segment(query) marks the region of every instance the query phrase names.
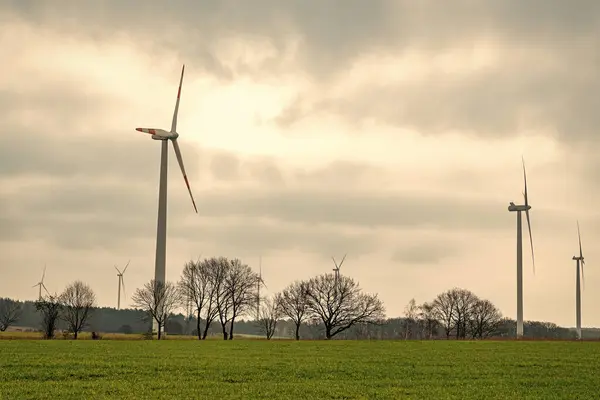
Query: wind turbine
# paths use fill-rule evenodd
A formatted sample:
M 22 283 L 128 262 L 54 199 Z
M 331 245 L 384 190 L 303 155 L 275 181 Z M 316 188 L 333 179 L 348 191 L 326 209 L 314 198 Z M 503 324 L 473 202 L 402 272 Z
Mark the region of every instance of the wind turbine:
M 581 239 L 579 226 L 579 222 L 577 222 L 579 245 L 579 256 L 573 256 L 572 259 L 576 261 L 576 324 L 577 338 L 582 339 L 581 326 L 581 283 L 583 283 L 583 287 L 585 288 L 583 267 L 585 263 L 582 251 Z M 580 277 L 580 270 L 581 272 L 581 280 Z
M 166 235 L 167 213 L 167 182 L 168 160 L 168 142 L 171 141 L 191 199 L 196 213 L 198 212 L 185 171 L 181 153 L 177 139 L 179 135 L 176 130 L 179 104 L 185 65 L 183 65 L 180 80 L 178 92 L 170 131 L 166 131 L 162 129 L 138 128 L 135 130 L 150 134 L 152 139 L 162 141 L 161 150 L 160 175 L 158 207 L 157 233 L 155 263 L 155 282 L 164 284 L 166 272 Z M 153 330 L 158 328 L 156 321 L 153 321 Z
M 115 264 L 114 268 L 118 271 L 117 277 L 118 275 L 118 299 L 117 310 L 120 310 L 121 290 L 121 286 L 123 289 L 123 293 L 125 296 L 125 291 L 124 280 L 123 276 L 130 262 L 130 260 L 129 260 L 122 272 L 116 266 Z
M 40 281 L 36 284 L 31 287 L 33 288 L 37 286 L 39 287 L 39 295 L 38 299 L 41 300 L 42 300 L 42 286 L 46 292 L 47 293 L 49 294 L 49 292 L 46 287 L 44 283 L 45 274 L 46 270 L 46 264 L 45 264 L 43 272 L 43 274 Z
M 260 291 L 261 285 L 267 288 L 267 286 L 264 281 L 262 277 L 262 256 L 260 256 L 259 259 L 259 276 L 257 282 L 257 320 L 260 319 Z
M 523 335 L 523 277 L 522 236 L 522 226 L 521 213 L 524 211 L 526 215 L 532 254 L 533 271 L 535 275 L 535 264 L 533 244 L 531 233 L 531 228 L 529 212 L 531 208 L 528 202 L 527 184 L 524 160 L 523 158 L 524 193 L 523 193 L 525 205 L 515 205 L 515 203 L 511 202 L 508 208 L 509 212 L 517 212 L 517 333 L 517 338 L 521 338 Z
M 335 267 L 333 270 L 334 272 L 334 286 L 336 291 L 337 291 L 339 282 L 340 270 L 341 267 L 345 259 L 347 254 L 345 254 L 339 264 L 336 261 L 334 257 L 332 257 Z

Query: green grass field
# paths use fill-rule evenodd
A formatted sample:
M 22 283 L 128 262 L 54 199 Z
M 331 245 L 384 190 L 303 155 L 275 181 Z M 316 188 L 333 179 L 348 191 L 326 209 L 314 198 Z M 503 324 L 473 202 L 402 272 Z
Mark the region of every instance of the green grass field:
M 407 398 L 430 399 L 596 399 L 600 397 L 600 342 L 541 342 L 488 341 L 472 342 L 440 341 L 415 342 L 395 341 L 267 341 L 263 340 L 205 341 L 177 340 L 155 341 L 85 340 L 81 341 L 1 340 L 0 345 L 0 399 L 140 399 L 144 398 L 161 399 L 398 399 Z

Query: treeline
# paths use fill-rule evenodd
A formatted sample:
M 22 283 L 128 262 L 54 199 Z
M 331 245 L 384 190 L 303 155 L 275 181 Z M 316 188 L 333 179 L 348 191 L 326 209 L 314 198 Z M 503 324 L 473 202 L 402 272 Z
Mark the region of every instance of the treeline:
M 10 325 L 40 329 L 50 339 L 58 329 L 77 338 L 78 332 L 85 331 L 111 333 L 115 332 L 147 334 L 154 320 L 159 339 L 163 330 L 172 335 L 194 335 L 201 339 L 217 335 L 230 340 L 237 334 L 300 339 L 476 339 L 504 337 L 515 338 L 516 322 L 504 317 L 491 301 L 480 298 L 468 290 L 455 288 L 439 294 L 432 301 L 419 304 L 413 299 L 407 305 L 401 318 L 384 318 L 384 306 L 375 294 L 364 293 L 353 279 L 338 273 L 321 275 L 292 283 L 282 291 L 271 296 L 260 296 L 263 278 L 240 260 L 221 257 L 187 262 L 178 282 L 159 283 L 152 280 L 136 290 L 131 299 L 135 309 L 97 308 L 92 288 L 81 282 L 73 282 L 59 295 L 47 295 L 35 302 L 21 302 L 0 298 L 0 330 L 6 330 Z M 560 327 L 552 323 L 525 321 L 524 336 L 530 338 L 575 339 L 574 330 Z M 596 329 L 583 329 L 583 338 L 599 338 L 600 331 Z

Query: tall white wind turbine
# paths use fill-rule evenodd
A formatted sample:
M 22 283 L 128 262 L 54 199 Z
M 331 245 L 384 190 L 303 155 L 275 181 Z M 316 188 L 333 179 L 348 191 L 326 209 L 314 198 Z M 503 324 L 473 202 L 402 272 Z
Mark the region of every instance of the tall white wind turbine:
M 195 212 L 198 213 L 185 170 L 181 153 L 177 139 L 180 135 L 176 132 L 178 111 L 185 65 L 182 69 L 178 92 L 170 131 L 166 131 L 162 129 L 138 128 L 135 130 L 150 134 L 152 139 L 162 141 L 161 150 L 160 175 L 158 207 L 157 234 L 156 245 L 155 268 L 155 281 L 165 284 L 166 276 L 166 235 L 167 213 L 167 183 L 168 161 L 168 143 L 171 141 L 191 199 Z M 157 329 L 156 321 L 153 321 L 153 329 Z
M 578 233 L 579 247 L 579 256 L 573 256 L 572 259 L 576 261 L 576 325 L 577 339 L 582 339 L 581 324 L 581 282 L 585 288 L 583 266 L 584 268 L 585 263 L 582 251 L 581 238 L 579 226 L 579 222 L 577 222 Z
M 531 228 L 529 212 L 531 208 L 528 201 L 527 183 L 524 160 L 523 160 L 524 191 L 523 193 L 525 205 L 515 205 L 515 203 L 511 202 L 508 208 L 509 212 L 517 212 L 517 328 L 516 332 L 517 338 L 521 338 L 523 335 L 523 270 L 522 243 L 522 224 L 521 213 L 524 211 L 526 215 L 530 241 L 532 255 L 533 271 L 535 275 L 535 262 L 533 244 L 531 233 Z
M 49 295 L 49 293 L 44 283 L 44 281 L 46 270 L 46 263 L 44 266 L 43 274 L 40 281 L 36 284 L 31 287 L 33 288 L 37 286 L 39 289 L 39 295 L 38 300 L 42 300 L 42 287 Z
M 118 293 L 117 306 L 117 310 L 120 310 L 121 292 L 121 287 L 123 290 L 123 294 L 125 297 L 125 293 L 124 278 L 123 276 L 127 269 L 130 262 L 129 260 L 122 272 L 116 266 L 115 264 L 114 268 L 117 270 L 118 282 Z

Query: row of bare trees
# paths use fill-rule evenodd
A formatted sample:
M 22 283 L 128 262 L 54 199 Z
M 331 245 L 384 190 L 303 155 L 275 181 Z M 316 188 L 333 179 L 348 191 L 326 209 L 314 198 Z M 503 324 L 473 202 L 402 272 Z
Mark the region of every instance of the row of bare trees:
M 413 298 L 405 308 L 405 339 L 417 337 L 427 339 L 432 338 L 439 329 L 448 340 L 451 336 L 457 339 L 473 338 L 486 338 L 496 333 L 503 320 L 502 314 L 491 301 L 480 298 L 469 290 L 456 288 L 440 293 L 433 301 L 417 305 Z
M 96 305 L 96 297 L 91 287 L 80 281 L 75 281 L 67 286 L 63 292 L 59 295 L 48 295 L 36 301 L 35 306 L 37 311 L 41 313 L 42 319 L 42 327 L 45 339 L 53 339 L 59 320 L 65 321 L 68 329 L 68 332 L 72 334 L 74 339 L 77 339 L 78 335 L 86 326 Z
M 324 330 L 325 337 L 329 339 L 357 324 L 379 323 L 384 317 L 384 306 L 377 296 L 363 293 L 358 284 L 350 277 L 327 274 L 314 277 L 306 281 L 294 282 L 281 292 L 269 298 L 259 297 L 261 277 L 238 259 L 229 259 L 221 257 L 188 262 L 185 266 L 178 284 L 151 281 L 136 291 L 132 298 L 134 306 L 147 312 L 157 322 L 159 339 L 170 315 L 178 307 L 192 305 L 197 325 L 196 330 L 199 339 L 205 339 L 212 322 L 219 322 L 224 340 L 233 339 L 235 321 L 242 316 L 253 316 L 268 339 L 273 336 L 278 320 L 286 317 L 292 320 L 296 326 L 296 339 L 299 339 L 300 324 L 308 321 L 320 324 Z

